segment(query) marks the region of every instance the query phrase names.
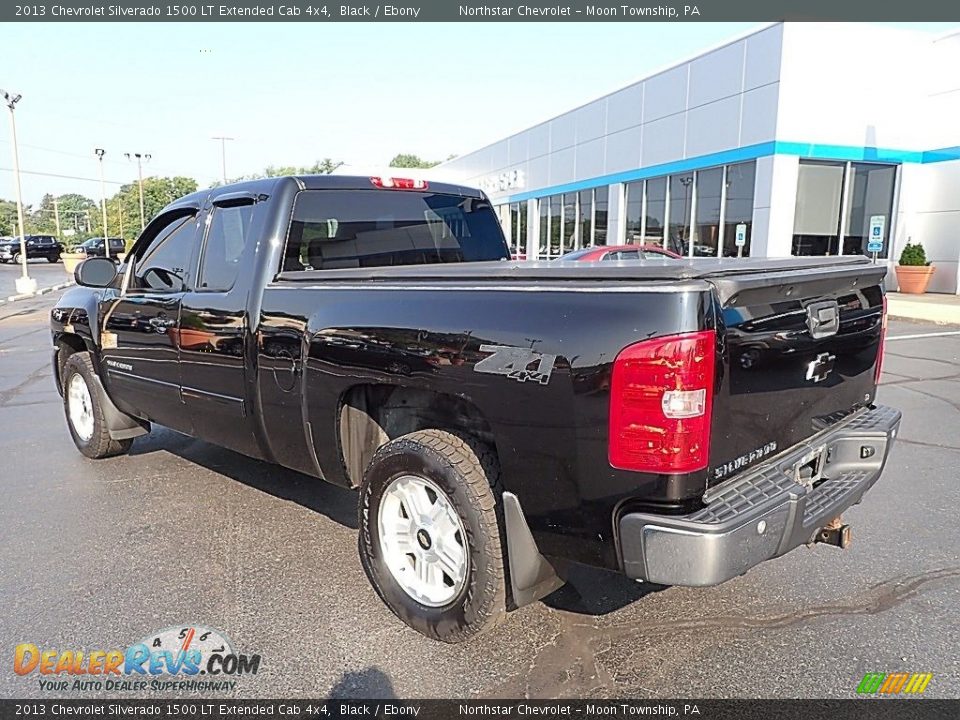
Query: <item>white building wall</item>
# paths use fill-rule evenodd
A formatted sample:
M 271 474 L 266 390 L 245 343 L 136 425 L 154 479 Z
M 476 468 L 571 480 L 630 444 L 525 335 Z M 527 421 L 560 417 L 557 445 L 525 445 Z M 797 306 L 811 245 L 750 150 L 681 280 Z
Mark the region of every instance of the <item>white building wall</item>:
M 780 155 L 772 155 L 757 159 L 757 172 L 754 202 L 754 226 L 751 252 L 753 256 L 768 257 L 783 257 L 791 255 L 799 161 L 796 156 Z
M 515 195 L 656 166 L 773 140 L 776 127 L 782 25 L 776 25 L 733 41 L 686 62 L 673 66 L 613 93 L 484 148 L 440 165 L 434 176 L 486 187 L 495 204 Z M 521 170 L 525 186 L 499 190 L 488 187 L 498 176 Z
M 485 187 L 496 205 L 518 196 L 524 199 L 609 183 L 609 243 L 623 239 L 623 183 L 633 179 L 737 161 L 712 155 L 739 151 L 757 156 L 751 252 L 756 256 L 783 256 L 791 254 L 799 163 L 805 158 L 901 163 L 900 180 L 891 219 L 891 263 L 909 238 L 923 243 L 938 269 L 931 289 L 957 293 L 960 281 L 960 161 L 935 162 L 931 150 L 960 147 L 960 34 L 937 39 L 929 34 L 871 25 L 810 23 L 775 24 L 654 74 L 620 90 L 435 168 L 435 176 Z M 530 238 L 536 238 L 536 202 L 530 202 Z

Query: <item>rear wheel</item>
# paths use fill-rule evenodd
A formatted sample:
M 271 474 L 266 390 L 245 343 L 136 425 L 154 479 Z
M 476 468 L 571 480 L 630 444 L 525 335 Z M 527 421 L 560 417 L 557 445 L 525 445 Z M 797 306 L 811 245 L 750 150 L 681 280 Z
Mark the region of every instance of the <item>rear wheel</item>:
M 506 577 L 495 493 L 489 463 L 484 464 L 485 449 L 471 440 L 440 430 L 423 430 L 397 438 L 379 449 L 366 471 L 361 489 L 359 516 L 361 561 L 371 583 L 385 604 L 404 622 L 428 637 L 447 642 L 461 642 L 499 623 L 506 611 Z
M 70 355 L 65 363 L 62 375 L 63 385 L 63 399 L 68 426 L 72 439 L 81 453 L 90 458 L 99 459 L 126 453 L 133 443 L 132 439 L 114 440 L 110 437 L 105 418 L 97 395 L 94 389 L 94 369 L 88 352 L 77 352 Z
M 47 259 L 49 263 L 55 263 L 59 261 L 60 257 L 59 253 L 55 253 L 48 255 Z

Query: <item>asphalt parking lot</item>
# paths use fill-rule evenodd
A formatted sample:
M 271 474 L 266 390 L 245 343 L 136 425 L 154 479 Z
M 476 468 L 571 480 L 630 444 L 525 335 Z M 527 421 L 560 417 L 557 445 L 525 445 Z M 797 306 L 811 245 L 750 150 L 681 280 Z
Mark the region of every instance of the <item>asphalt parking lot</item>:
M 880 402 L 903 409 L 902 433 L 883 477 L 862 503 L 844 516 L 854 527 L 854 545 L 846 552 L 823 546 L 800 550 L 716 588 L 649 588 L 615 576 L 583 569 L 555 595 L 512 614 L 499 630 L 468 645 L 450 646 L 428 641 L 393 618 L 368 585 L 357 558 L 354 494 L 160 428 L 135 442 L 131 455 L 103 461 L 87 461 L 71 444 L 51 375 L 47 316 L 57 294 L 0 306 L 0 652 L 0 697 L 43 697 L 35 677 L 18 677 L 10 670 L 14 644 L 25 642 L 61 649 L 124 647 L 160 628 L 195 622 L 224 630 L 242 651 L 263 656 L 259 674 L 237 679 L 237 697 L 806 697 L 851 698 L 865 672 L 932 672 L 927 697 L 960 697 L 960 616 L 960 538 L 956 518 L 960 500 L 960 328 L 891 321 Z
M 28 261 L 28 274 L 37 280 L 39 289 L 59 284 L 71 279 L 66 275 L 62 262 L 50 263 L 44 259 Z M 21 277 L 21 266 L 10 263 L 0 264 L 0 300 L 4 300 L 8 297 L 16 293 L 15 283 L 17 278 Z

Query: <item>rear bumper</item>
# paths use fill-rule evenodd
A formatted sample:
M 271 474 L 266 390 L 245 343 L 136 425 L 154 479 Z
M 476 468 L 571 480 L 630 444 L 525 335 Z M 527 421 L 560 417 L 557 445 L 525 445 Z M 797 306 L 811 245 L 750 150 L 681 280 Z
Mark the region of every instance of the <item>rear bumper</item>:
M 629 577 L 666 585 L 708 586 L 718 584 L 741 574 L 762 561 L 779 556 L 812 540 L 825 524 L 859 501 L 880 476 L 899 426 L 901 413 L 893 408 L 878 406 L 859 413 L 801 443 L 770 462 L 751 469 L 707 492 L 704 508 L 684 517 L 627 512 L 619 521 L 621 557 L 624 571 Z M 821 481 L 813 488 L 796 480 L 795 468 L 822 448 L 827 453 Z

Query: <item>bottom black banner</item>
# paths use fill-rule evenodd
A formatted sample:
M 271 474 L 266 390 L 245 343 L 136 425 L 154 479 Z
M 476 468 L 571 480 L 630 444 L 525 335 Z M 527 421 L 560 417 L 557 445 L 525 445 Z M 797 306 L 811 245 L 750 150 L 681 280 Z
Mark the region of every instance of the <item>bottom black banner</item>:
M 205 698 L 180 700 L 0 700 L 0 718 L 50 718 L 73 717 L 131 718 L 136 717 L 167 718 L 318 718 L 325 719 L 354 718 L 358 720 L 414 718 L 418 720 L 440 720 L 493 718 L 514 720 L 569 718 L 692 718 L 707 720 L 742 720 L 754 718 L 810 720 L 815 718 L 881 720 L 960 718 L 960 700 L 883 699 L 825 700 L 581 700 L 574 701 L 476 700 L 222 700 Z

